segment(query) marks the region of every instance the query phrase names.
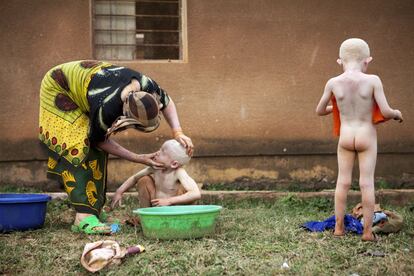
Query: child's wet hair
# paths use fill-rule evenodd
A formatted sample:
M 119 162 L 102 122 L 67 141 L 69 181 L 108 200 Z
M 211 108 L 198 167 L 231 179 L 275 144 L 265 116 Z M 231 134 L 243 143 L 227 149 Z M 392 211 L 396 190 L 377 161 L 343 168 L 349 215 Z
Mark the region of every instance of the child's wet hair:
M 164 145 L 168 147 L 170 155 L 171 158 L 176 161 L 181 165 L 185 165 L 186 164 L 190 161 L 191 157 L 189 156 L 188 155 L 186 150 L 184 146 L 183 146 L 177 141 L 173 139 L 172 139 L 165 141 Z
M 370 57 L 370 50 L 368 45 L 364 40 L 357 38 L 351 38 L 346 40 L 341 44 L 339 52 L 339 56 L 344 62 L 353 61 L 361 61 L 366 58 Z

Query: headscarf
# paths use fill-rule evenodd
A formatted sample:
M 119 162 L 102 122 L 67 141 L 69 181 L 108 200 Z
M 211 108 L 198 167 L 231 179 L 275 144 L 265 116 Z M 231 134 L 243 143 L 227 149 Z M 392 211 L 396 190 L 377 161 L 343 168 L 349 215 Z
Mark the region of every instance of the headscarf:
M 158 128 L 161 118 L 159 113 L 159 109 L 160 111 L 158 100 L 151 94 L 146 92 L 140 91 L 130 91 L 124 103 L 123 108 L 123 116 L 118 117 L 112 125 L 107 131 L 106 137 L 108 137 L 112 134 L 115 134 L 128 128 L 134 128 L 140 131 L 147 132 L 151 132 Z

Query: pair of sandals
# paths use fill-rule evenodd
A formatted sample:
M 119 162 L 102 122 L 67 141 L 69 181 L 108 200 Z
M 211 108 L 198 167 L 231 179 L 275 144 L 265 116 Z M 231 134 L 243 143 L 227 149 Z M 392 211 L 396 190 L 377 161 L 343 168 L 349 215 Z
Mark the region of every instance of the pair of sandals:
M 98 234 L 106 235 L 110 235 L 116 233 L 120 231 L 120 226 L 118 223 L 108 224 L 102 223 L 95 215 L 91 215 L 91 216 L 86 217 L 80 221 L 78 225 L 72 225 L 71 230 L 76 233 L 85 233 L 89 235 Z

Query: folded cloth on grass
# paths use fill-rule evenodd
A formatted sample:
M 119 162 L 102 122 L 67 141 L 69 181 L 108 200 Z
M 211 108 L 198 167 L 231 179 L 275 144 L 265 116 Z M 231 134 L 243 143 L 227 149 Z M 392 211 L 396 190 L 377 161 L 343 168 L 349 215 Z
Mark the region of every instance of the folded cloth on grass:
M 378 223 L 373 226 L 373 232 L 376 233 L 395 233 L 401 230 L 404 224 L 402 216 L 394 212 L 386 210 L 384 210 L 385 215 L 387 216 L 387 220 L 382 220 Z
M 393 233 L 397 232 L 401 230 L 404 224 L 403 217 L 397 213 L 387 210 L 382 209 L 379 204 L 375 204 L 374 210 L 373 229 L 373 233 Z M 363 216 L 362 211 L 362 204 L 358 203 L 352 210 L 352 216 L 356 218 L 361 219 L 361 223 L 363 224 L 362 217 Z
M 96 272 L 100 270 L 108 265 L 113 264 L 119 265 L 122 259 L 128 255 L 137 254 L 142 252 L 146 249 L 140 245 L 133 246 L 128 248 L 122 248 L 116 241 L 110 240 L 102 240 L 95 242 L 91 243 L 87 243 L 84 248 L 81 258 L 81 263 L 85 269 L 86 269 L 90 272 Z
M 335 216 L 331 216 L 331 217 L 323 221 L 311 221 L 304 223 L 304 224 L 300 226 L 312 232 L 321 232 L 325 230 L 335 229 Z M 359 220 L 348 214 L 346 214 L 344 218 L 345 230 L 347 232 L 353 232 L 358 234 L 361 235 L 363 231 L 363 226 Z

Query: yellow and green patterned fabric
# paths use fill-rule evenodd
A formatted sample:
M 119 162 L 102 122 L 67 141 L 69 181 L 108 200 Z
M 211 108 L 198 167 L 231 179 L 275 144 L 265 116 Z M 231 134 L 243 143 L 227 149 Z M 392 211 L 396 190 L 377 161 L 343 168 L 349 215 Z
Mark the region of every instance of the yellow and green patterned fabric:
M 92 214 L 99 216 L 100 212 L 106 201 L 106 186 L 107 164 L 107 158 L 108 154 L 103 151 L 93 147 L 91 147 L 89 153 L 84 161 L 77 167 L 70 165 L 65 159 L 61 159 L 58 155 L 52 152 L 49 156 L 47 173 L 49 178 L 58 180 L 63 186 L 68 195 L 68 199 L 70 203 L 77 212 Z
M 89 106 L 87 98 L 87 92 L 89 83 L 93 75 L 103 68 L 111 66 L 111 64 L 97 61 L 75 61 L 56 66 L 47 73 L 42 81 L 40 91 L 39 137 L 39 138 L 49 149 L 65 159 L 74 166 L 79 166 L 85 158 L 90 149 L 88 137 L 89 125 L 89 119 L 87 115 L 89 111 Z

